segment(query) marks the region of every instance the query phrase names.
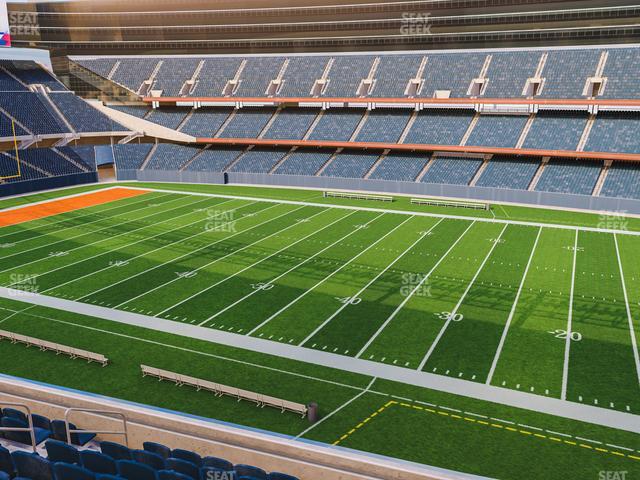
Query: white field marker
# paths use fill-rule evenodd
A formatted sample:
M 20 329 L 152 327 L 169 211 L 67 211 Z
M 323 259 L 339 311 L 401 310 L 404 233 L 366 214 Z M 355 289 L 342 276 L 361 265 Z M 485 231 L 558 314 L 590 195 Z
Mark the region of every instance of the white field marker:
M 573 306 L 575 283 L 576 266 L 578 246 L 578 242 L 579 230 L 576 230 L 574 245 L 574 252 L 572 268 L 572 275 L 570 291 L 569 311 L 568 313 L 567 336 L 565 342 L 565 346 L 561 395 L 561 400 L 566 400 L 567 388 L 568 383 L 569 363 L 570 349 L 572 334 L 572 328 Z

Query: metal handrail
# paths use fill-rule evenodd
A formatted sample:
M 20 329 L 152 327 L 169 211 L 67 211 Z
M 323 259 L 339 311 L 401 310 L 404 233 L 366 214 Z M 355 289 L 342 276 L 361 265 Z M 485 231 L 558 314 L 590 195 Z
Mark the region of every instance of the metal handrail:
M 28 405 L 19 403 L 5 402 L 0 402 L 0 406 L 21 407 L 25 409 L 27 413 L 28 424 L 29 426 L 28 428 L 6 427 L 0 427 L 0 432 L 29 432 L 31 439 L 31 445 L 34 453 L 37 451 L 36 447 L 34 427 L 33 426 L 33 420 L 31 415 L 31 411 Z
M 125 415 L 119 412 L 94 409 L 78 408 L 68 408 L 65 412 L 65 419 L 64 419 L 67 438 L 67 443 L 71 445 L 71 435 L 75 433 L 87 433 L 121 435 L 123 435 L 125 439 L 125 445 L 129 447 L 127 421 Z M 124 431 L 108 430 L 99 431 L 95 430 L 83 430 L 77 429 L 71 430 L 69 427 L 69 415 L 74 412 L 80 412 L 96 414 L 105 416 L 114 415 L 120 418 L 123 422 Z

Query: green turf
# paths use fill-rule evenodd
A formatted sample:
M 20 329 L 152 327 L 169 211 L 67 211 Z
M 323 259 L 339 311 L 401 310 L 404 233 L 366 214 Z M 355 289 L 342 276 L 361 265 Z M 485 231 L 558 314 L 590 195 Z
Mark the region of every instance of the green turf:
M 640 236 L 579 231 L 577 252 L 573 252 L 576 230 L 347 209 L 329 208 L 318 192 L 201 185 L 194 190 L 315 202 L 309 205 L 155 192 L 0 230 L 0 284 L 51 295 L 267 339 L 467 380 L 560 398 L 566 371 L 567 400 L 636 414 L 640 408 L 640 385 L 632 335 L 639 333 Z M 169 347 L 149 344 L 134 355 L 134 366 L 125 361 L 126 348 L 138 339 L 124 339 L 112 350 L 113 338 L 103 332 L 83 330 L 77 346 L 107 353 L 114 358 L 113 371 L 122 368 L 126 383 L 118 387 L 115 375 L 102 383 L 72 363 L 58 372 L 39 359 L 48 354 L 23 353 L 19 346 L 0 344 L 13 358 L 28 358 L 22 365 L 7 364 L 5 372 L 78 388 L 88 382 L 88 390 L 290 434 L 304 430 L 304 421 L 292 424 L 271 413 L 254 420 L 247 409 L 225 406 L 200 409 L 197 401 L 162 385 L 146 400 L 137 368 L 144 358 L 159 362 L 156 366 L 216 380 L 217 373 L 244 388 L 260 376 L 256 389 L 271 394 L 284 380 L 278 375 L 230 374 L 228 369 L 210 369 L 187 357 L 196 353 L 173 349 L 170 356 L 161 353 Z M 358 393 L 372 379 L 315 367 L 83 317 L 55 311 L 59 318 L 118 332 L 136 332 L 135 337 L 164 340 L 244 358 L 260 365 L 283 365 L 351 386 L 292 386 L 279 395 L 295 401 L 321 400 L 325 415 Z M 388 431 L 401 436 L 411 434 L 411 423 L 433 425 L 407 407 L 395 405 L 381 416 L 380 429 L 361 430 L 343 444 L 420 462 L 512 479 L 505 471 L 482 461 L 457 460 L 453 450 L 444 449 L 450 457 L 417 447 L 403 450 L 368 437 Z M 377 394 L 366 394 L 350 407 L 312 431 L 309 437 L 331 443 L 390 400 Z M 56 341 L 77 337 L 71 326 L 19 313 L 7 320 L 1 328 L 38 332 L 37 336 Z M 482 434 L 438 422 L 438 433 L 454 441 L 470 435 L 492 442 L 497 426 Z M 597 223 L 598 216 L 561 216 L 561 212 L 526 209 L 520 219 L 535 214 L 549 221 Z M 560 330 L 567 330 L 571 314 L 575 339 L 569 342 L 569 362 L 565 365 L 566 343 Z M 519 436 L 511 449 L 517 457 L 529 447 Z M 469 400 L 447 395 L 436 402 L 450 406 Z M 535 454 L 559 461 L 546 442 Z M 519 411 L 510 414 L 526 425 L 536 415 Z M 503 407 L 485 404 L 476 408 L 497 416 Z M 335 201 L 342 204 L 388 207 L 374 202 Z M 563 444 L 582 459 L 587 448 Z M 626 288 L 634 333 L 630 327 L 622 281 Z M 404 198 L 391 206 L 402 209 L 412 207 Z M 574 254 L 576 260 L 575 293 L 571 296 Z M 394 385 L 383 393 L 396 394 L 405 387 Z M 571 430 L 591 429 L 573 421 Z M 625 278 L 620 275 L 616 239 Z M 617 432 L 605 431 L 602 435 L 616 439 Z M 35 307 L 25 313 L 44 312 L 49 310 Z M 540 415 L 538 422 L 557 422 Z M 450 214 L 451 209 L 425 209 Z M 408 420 L 396 427 L 398 415 Z M 638 442 L 623 434 L 626 443 Z M 457 215 L 477 212 L 456 210 Z M 409 398 L 421 396 L 419 388 Z

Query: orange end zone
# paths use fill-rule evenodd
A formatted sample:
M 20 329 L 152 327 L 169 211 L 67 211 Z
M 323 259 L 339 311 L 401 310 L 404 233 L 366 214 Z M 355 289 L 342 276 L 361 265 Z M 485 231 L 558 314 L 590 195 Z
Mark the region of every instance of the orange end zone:
M 58 200 L 53 200 L 39 204 L 15 209 L 8 211 L 0 212 L 0 227 L 8 226 L 30 221 L 102 204 L 118 200 L 137 196 L 149 193 L 147 190 L 142 190 L 123 188 L 114 188 Z

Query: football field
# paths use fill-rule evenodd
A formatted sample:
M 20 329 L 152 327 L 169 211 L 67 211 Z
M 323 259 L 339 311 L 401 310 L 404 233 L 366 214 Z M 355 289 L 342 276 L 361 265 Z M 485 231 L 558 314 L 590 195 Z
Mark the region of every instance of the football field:
M 640 363 L 637 346 L 640 335 L 640 234 L 622 224 L 598 228 L 561 223 L 525 221 L 489 212 L 474 212 L 415 207 L 413 212 L 370 202 L 314 201 L 306 190 L 295 199 L 267 199 L 235 194 L 202 194 L 150 189 L 141 194 L 0 228 L 0 286 L 9 288 L 290 345 L 399 367 L 637 415 L 640 410 Z M 366 394 L 345 408 L 364 402 L 354 415 L 360 422 L 379 409 L 389 410 L 380 417 L 425 415 L 419 409 L 396 398 L 373 403 Z M 2 328 L 7 328 L 28 305 L 3 300 Z M 333 439 L 363 449 L 356 430 Z M 185 363 L 181 373 L 196 375 L 188 367 Z

